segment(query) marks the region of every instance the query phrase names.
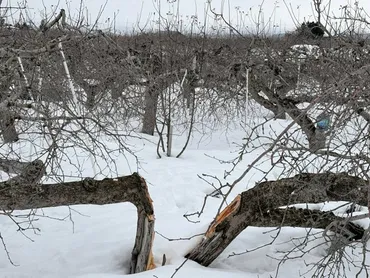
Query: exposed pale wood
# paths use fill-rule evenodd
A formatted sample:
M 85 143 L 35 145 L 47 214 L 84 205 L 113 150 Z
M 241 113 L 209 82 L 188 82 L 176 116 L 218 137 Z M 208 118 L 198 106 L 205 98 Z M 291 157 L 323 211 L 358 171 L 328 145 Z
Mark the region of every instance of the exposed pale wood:
M 130 273 L 137 273 L 155 268 L 152 251 L 152 247 L 154 239 L 154 226 L 155 220 L 154 213 L 150 196 L 144 179 L 140 177 L 141 183 L 146 189 L 142 191 L 141 196 L 143 204 L 141 205 L 137 205 L 138 215 L 137 230 L 135 244 L 133 249 L 132 254 L 130 269 Z M 148 208 L 144 209 L 144 204 Z
M 213 262 L 232 241 L 248 226 L 288 226 L 321 228 L 325 229 L 331 222 L 342 220 L 329 213 L 316 211 L 312 212 L 305 210 L 298 211 L 288 210 L 288 212 L 284 213 L 277 209 L 282 206 L 298 203 L 314 203 L 328 201 L 349 201 L 363 205 L 367 205 L 367 182 L 359 178 L 350 176 L 344 173 L 324 173 L 322 174 L 301 174 L 289 179 L 283 179 L 276 181 L 263 182 L 257 185 L 253 188 L 244 192 L 231 204 L 220 215 L 210 226 L 205 236 L 191 252 L 186 257 L 203 265 L 207 266 Z M 349 223 L 344 225 L 347 230 L 356 231 L 361 235 L 361 228 L 357 229 L 353 229 L 353 224 Z
M 232 203 L 231 203 L 223 210 L 221 212 L 212 223 L 208 229 L 206 233 L 206 237 L 210 236 L 211 235 L 215 232 L 217 226 L 218 226 L 223 223 L 226 219 L 231 218 L 238 212 L 240 205 L 241 197 L 239 194 L 233 201 Z

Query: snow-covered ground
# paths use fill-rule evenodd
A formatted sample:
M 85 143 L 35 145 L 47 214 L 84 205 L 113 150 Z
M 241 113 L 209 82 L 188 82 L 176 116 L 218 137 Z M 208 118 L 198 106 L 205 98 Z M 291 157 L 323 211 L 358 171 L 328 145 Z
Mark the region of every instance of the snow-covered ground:
M 48 278 L 53 277 L 115 278 L 127 276 L 136 228 L 136 211 L 134 206 L 127 203 L 100 206 L 92 205 L 38 209 L 31 224 L 26 222 L 21 225 L 30 229 L 21 232 L 8 217 L 0 215 L 0 232 L 13 263 L 11 264 L 4 250 L 0 250 L 0 277 Z M 131 156 L 117 155 L 115 163 L 117 168 L 117 173 L 101 172 L 97 177 L 129 174 L 137 170 L 146 180 L 154 203 L 156 219 L 155 228 L 157 232 L 153 247 L 156 269 L 135 275 L 132 277 L 172 277 L 176 270 L 184 261 L 184 256 L 200 240 L 200 236 L 194 236 L 205 232 L 215 214 L 222 199 L 209 198 L 205 211 L 200 218 L 196 217 L 191 218 L 195 223 L 189 222 L 183 215 L 201 210 L 205 194 L 212 192 L 213 188 L 197 176 L 204 173 L 217 176 L 222 179 L 225 170 L 229 170 L 231 166 L 220 162 L 217 158 L 225 161 L 236 157 L 243 137 L 247 135 L 237 124 L 233 127 L 221 128 L 205 135 L 201 133 L 195 133 L 185 153 L 179 158 L 162 156 L 160 160 L 156 153 L 157 137 L 132 138 L 128 140 L 130 147 L 136 151 L 139 163 Z M 271 241 L 278 231 L 271 228 L 261 228 L 249 227 L 239 235 L 212 265 L 206 268 L 188 260 L 176 273 L 175 277 L 181 278 L 196 277 L 228 278 L 273 277 L 277 276 L 286 278 L 313 277 L 310 264 L 319 261 L 326 253 L 328 245 L 324 244 L 300 258 L 298 251 L 290 256 L 298 255 L 298 259 L 291 259 L 280 265 L 278 258 L 283 258 L 285 252 L 291 250 L 297 242 L 305 238 L 306 229 L 284 227 L 276 241 L 256 251 L 229 257 L 233 253 L 240 253 L 263 245 Z M 242 191 L 252 187 L 263 177 L 263 173 L 253 169 L 234 190 L 230 196 L 230 200 Z M 227 180 L 232 182 L 262 150 L 255 150 L 243 156 L 243 160 Z M 93 176 L 97 166 L 91 165 L 92 161 L 84 156 L 80 169 L 84 169 L 81 176 Z M 180 151 L 186 139 L 186 133 L 180 133 L 174 137 L 174 156 Z M 321 231 L 313 230 L 312 234 L 316 234 L 316 239 L 307 243 L 306 250 L 323 242 Z M 72 176 L 75 169 L 68 160 L 64 160 L 61 165 L 65 173 Z M 278 120 L 272 123 L 275 130 L 281 130 L 290 122 Z M 268 169 L 271 157 L 267 156 L 257 167 L 261 169 Z M 276 179 L 279 175 L 279 170 L 269 172 L 268 179 Z M 29 211 L 16 211 L 20 222 Z M 167 259 L 165 267 L 160 266 L 164 253 Z M 331 209 L 339 204 L 325 204 L 325 209 Z M 348 272 L 349 277 L 357 272 L 353 267 Z M 72 160 L 79 155 L 75 152 L 70 154 Z M 355 260 L 361 261 L 362 257 L 353 255 Z M 184 239 L 170 241 L 160 235 L 173 239 Z M 324 204 L 315 206 L 323 208 Z

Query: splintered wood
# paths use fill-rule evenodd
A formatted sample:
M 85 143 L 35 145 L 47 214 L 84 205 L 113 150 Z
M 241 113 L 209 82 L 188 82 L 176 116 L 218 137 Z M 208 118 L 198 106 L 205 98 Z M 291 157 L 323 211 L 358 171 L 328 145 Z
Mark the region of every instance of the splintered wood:
M 217 215 L 215 220 L 212 224 L 207 231 L 205 236 L 208 238 L 209 237 L 215 232 L 217 226 L 230 216 L 236 212 L 237 212 L 240 206 L 241 196 L 239 195 L 218 215 Z
M 152 249 L 154 238 L 154 227 L 155 219 L 151 196 L 149 194 L 147 185 L 144 179 L 140 177 L 140 185 L 138 185 L 137 191 L 138 195 L 133 199 L 133 202 L 136 206 L 138 211 L 137 228 L 135 244 L 132 253 L 130 271 L 131 274 L 142 272 L 147 270 L 154 269 L 155 267 Z
M 154 262 L 154 257 L 152 252 L 151 251 L 148 263 L 146 271 L 147 270 L 151 270 L 156 268 L 156 266 Z

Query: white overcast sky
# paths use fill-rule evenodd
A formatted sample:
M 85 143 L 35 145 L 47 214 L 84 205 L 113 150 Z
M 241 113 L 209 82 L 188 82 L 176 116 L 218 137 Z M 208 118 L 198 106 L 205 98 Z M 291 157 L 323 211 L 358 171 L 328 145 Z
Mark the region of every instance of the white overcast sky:
M 190 22 L 190 16 L 197 16 L 199 21 L 203 23 L 206 16 L 209 25 L 216 24 L 210 12 L 206 15 L 205 9 L 207 0 L 103 0 L 84 0 L 83 4 L 88 10 L 89 15 L 91 19 L 96 18 L 101 8 L 106 5 L 100 19 L 102 28 L 107 19 L 113 20 L 115 14 L 116 28 L 120 30 L 131 30 L 138 27 L 153 26 L 154 20 L 158 18 L 158 3 L 161 3 L 161 13 L 169 19 L 168 12 L 176 15 L 178 10 L 184 26 Z M 294 28 L 294 21 L 288 10 L 288 6 L 300 23 L 305 20 L 314 20 L 312 5 L 310 0 L 217 0 L 211 0 L 211 6 L 217 12 L 223 11 L 226 18 L 231 20 L 234 25 L 240 24 L 249 28 L 253 28 L 254 22 L 258 16 L 258 12 L 262 4 L 263 20 L 266 24 L 270 19 L 270 32 L 280 33 Z M 25 1 L 19 0 L 2 0 L 2 7 L 9 5 L 16 6 L 20 3 L 26 2 L 29 8 L 29 16 L 37 23 L 40 19 L 42 14 L 45 14 L 45 8 L 48 15 L 51 15 L 53 10 L 57 13 L 60 8 L 69 9 L 70 13 L 77 15 L 80 4 L 80 0 L 29 0 Z M 339 15 L 341 6 L 357 2 L 370 14 L 370 0 L 331 0 L 330 12 Z M 324 5 L 330 1 L 324 0 Z

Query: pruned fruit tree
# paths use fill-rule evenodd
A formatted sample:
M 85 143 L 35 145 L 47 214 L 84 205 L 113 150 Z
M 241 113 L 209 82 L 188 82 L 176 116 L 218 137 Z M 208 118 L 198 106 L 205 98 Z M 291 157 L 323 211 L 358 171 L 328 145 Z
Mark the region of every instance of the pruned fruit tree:
M 21 224 L 13 215 L 14 211 L 82 204 L 100 205 L 129 202 L 137 207 L 137 229 L 130 262 L 130 273 L 137 273 L 155 268 L 152 249 L 155 242 L 155 214 L 144 171 L 129 169 L 130 175 L 122 176 L 122 166 L 117 159 L 120 155 L 133 158 L 137 170 L 142 168 L 134 147 L 127 143 L 127 138 L 157 138 L 157 158 L 163 155 L 180 157 L 186 150 L 196 128 L 208 136 L 216 127 L 237 122 L 246 133 L 236 157 L 227 161 L 219 160 L 226 168 L 223 180 L 211 174 L 204 174 L 202 179 L 213 186 L 214 191 L 206 196 L 200 210 L 184 217 L 201 216 L 210 198 L 218 198 L 219 205 L 217 213 L 200 240 L 183 258 L 207 266 L 211 265 L 239 234 L 248 227 L 274 227 L 278 230 L 285 226 L 307 228 L 307 239 L 313 236 L 324 238 L 328 247 L 322 260 L 315 265 L 314 277 L 346 275 L 343 260 L 349 260 L 344 254 L 349 247 L 360 243 L 366 251 L 370 231 L 358 221 L 369 218 L 369 214 L 354 214 L 357 206 L 370 207 L 369 172 L 370 164 L 369 146 L 370 106 L 370 41 L 362 36 L 354 26 L 359 23 L 366 30 L 370 29 L 369 17 L 357 4 L 344 7 L 342 18 L 333 18 L 321 1 L 313 0 L 317 21 L 299 23 L 296 31 L 278 37 L 259 33 L 246 35 L 207 2 L 211 14 L 229 28 L 231 36 L 208 36 L 203 30 L 201 34 L 173 32 L 168 21 L 163 21 L 159 31 L 128 35 L 102 31 L 82 21 L 72 21 L 64 9 L 39 25 L 11 24 L 6 16 L 0 16 L 0 131 L 2 138 L 0 152 L 0 171 L 4 174 L 0 183 L 0 207 L 2 216 L 10 217 L 18 228 Z M 334 210 L 325 211 L 313 208 L 311 204 L 344 201 L 348 214 L 340 215 Z M 187 135 L 177 154 L 170 152 L 175 131 Z M 264 176 L 253 186 L 247 183 L 246 178 L 253 170 Z M 265 111 L 267 115 L 256 120 L 251 114 L 252 107 Z M 282 261 L 289 259 L 291 253 L 306 245 L 304 241 L 287 252 Z M 343 30 L 333 20 L 356 23 Z M 359 275 L 367 274 L 365 259 L 359 269 Z M 73 175 L 62 168 L 64 162 L 73 168 Z M 266 159 L 269 163 L 269 169 L 258 167 Z M 247 190 L 235 192 L 242 182 Z M 272 123 L 280 123 L 281 129 L 272 129 Z M 81 174 L 88 167 L 90 178 Z M 244 164 L 246 156 L 254 158 Z M 232 182 L 226 178 L 237 176 Z M 320 232 L 312 236 L 312 230 Z

